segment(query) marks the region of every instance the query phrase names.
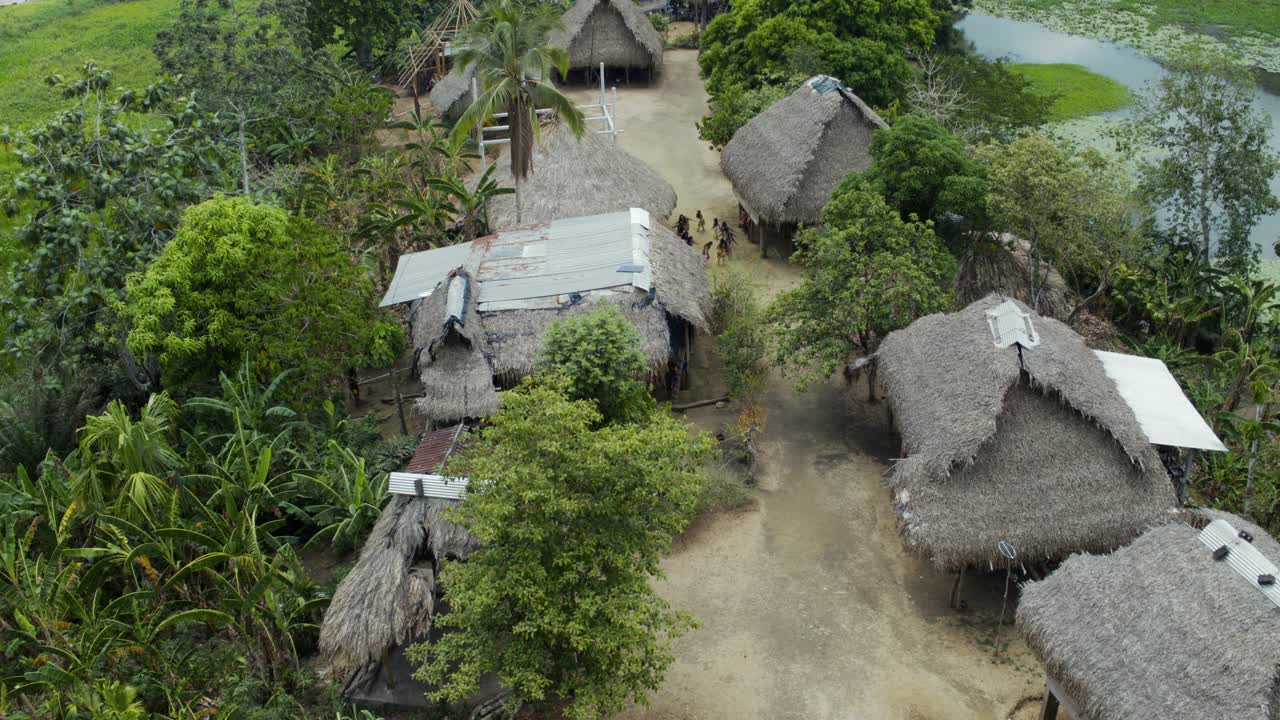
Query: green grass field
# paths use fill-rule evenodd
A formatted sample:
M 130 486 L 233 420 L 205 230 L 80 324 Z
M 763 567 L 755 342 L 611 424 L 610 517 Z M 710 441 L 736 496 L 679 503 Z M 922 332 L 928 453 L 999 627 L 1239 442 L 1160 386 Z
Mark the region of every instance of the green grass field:
M 1146 14 L 1149 10 L 1151 23 L 1156 26 L 1177 25 L 1186 29 L 1211 35 L 1234 34 L 1258 32 L 1280 37 L 1280 0 L 1111 0 L 1110 7 L 1114 9 Z M 1050 7 L 1060 4 L 1060 0 L 1030 0 L 1029 4 L 1035 6 Z
M 152 81 L 158 66 L 151 49 L 157 32 L 167 26 L 177 14 L 178 0 L 126 0 L 115 2 L 96 0 L 36 0 L 26 4 L 0 7 L 0 99 L 0 127 L 25 128 L 38 124 L 64 106 L 64 102 L 53 89 L 44 84 L 44 78 L 53 73 L 70 76 L 87 60 L 111 71 L 115 87 L 141 87 Z
M 1025 77 L 1039 93 L 1056 96 L 1051 112 L 1051 121 L 1064 121 L 1122 108 L 1130 104 L 1131 98 L 1126 87 L 1113 79 L 1094 73 L 1079 65 L 1069 64 L 1011 64 L 1009 69 Z

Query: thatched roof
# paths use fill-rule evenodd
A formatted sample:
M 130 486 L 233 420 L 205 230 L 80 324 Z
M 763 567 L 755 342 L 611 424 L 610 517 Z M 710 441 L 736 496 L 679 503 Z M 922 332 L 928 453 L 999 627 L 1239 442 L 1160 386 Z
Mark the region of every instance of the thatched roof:
M 886 123 L 854 94 L 828 76 L 815 76 L 790 95 L 776 102 L 742 126 L 723 149 L 721 163 L 722 171 L 732 182 L 738 199 L 758 221 L 775 224 L 792 223 L 816 224 L 839 182 L 851 172 L 865 170 L 871 164 L 870 143 L 875 130 L 887 127 Z
M 638 207 L 647 210 L 657 219 L 666 218 L 676 206 L 677 198 L 674 189 L 653 169 L 621 148 L 613 138 L 588 130 L 578 139 L 561 123 L 553 123 L 543 127 L 534 153 L 533 170 L 521 183 L 522 224 L 541 223 L 563 218 L 591 215 Z M 489 220 L 492 228 L 501 229 L 517 225 L 515 195 L 503 195 L 489 201 Z M 498 159 L 493 179 L 504 187 L 514 187 L 508 149 Z
M 498 398 L 486 352 L 487 348 L 481 319 L 476 304 L 476 294 L 470 287 L 470 275 L 460 268 L 449 275 L 430 295 L 416 302 L 411 314 L 412 339 L 418 352 L 417 364 L 424 395 L 416 404 L 417 411 L 432 422 L 484 417 L 498 411 Z M 461 319 L 450 314 L 450 297 L 459 293 L 465 297 L 453 301 L 464 308 Z
M 395 495 L 389 502 L 366 541 L 355 565 L 336 590 L 322 624 L 319 645 L 329 676 L 349 692 L 366 684 L 374 675 L 385 650 L 425 635 L 430 629 L 434 611 L 435 567 L 430 559 L 464 558 L 478 548 L 478 541 L 467 531 L 447 521 L 442 513 L 456 501 Z M 424 550 L 430 550 L 430 558 L 423 562 Z
M 432 105 L 442 117 L 446 117 L 451 122 L 456 122 L 474 99 L 472 92 L 472 81 L 476 76 L 478 66 L 474 63 L 464 68 L 455 67 L 435 84 L 429 94 L 429 99 Z
M 996 547 L 1002 539 L 1013 544 L 1024 561 L 1054 560 L 1078 550 L 1107 551 L 1130 540 L 1149 525 L 1165 521 L 1174 504 L 1172 488 L 1160 460 L 1096 355 L 1074 331 L 1056 320 L 1032 316 L 1041 344 L 1023 351 L 1025 375 L 1020 372 L 1017 348 L 996 348 L 984 312 L 1005 300 L 994 294 L 956 313 L 930 315 L 886 337 L 877 354 L 881 375 L 890 394 L 905 456 L 888 474 L 900 527 L 908 544 L 944 569 L 1004 563 Z
M 1045 664 L 1048 674 L 1085 715 L 1079 720 L 1115 720 L 1135 718 L 1273 720 L 1280 649 L 1280 610 L 1223 562 L 1214 562 L 1208 549 L 1197 538 L 1200 526 L 1217 517 L 1253 534 L 1253 545 L 1274 563 L 1280 563 L 1280 544 L 1254 524 L 1225 513 L 1199 511 L 1205 517 L 1152 528 L 1128 546 L 1109 555 L 1075 555 L 1045 580 L 1025 585 L 1018 612 L 1018 623 Z
M 551 35 L 548 39 L 550 45 L 563 48 L 568 52 L 572 69 L 593 68 L 602 62 L 609 67 L 645 67 L 660 71 L 663 61 L 664 41 L 642 10 L 631 0 L 578 0 L 563 14 L 564 29 Z

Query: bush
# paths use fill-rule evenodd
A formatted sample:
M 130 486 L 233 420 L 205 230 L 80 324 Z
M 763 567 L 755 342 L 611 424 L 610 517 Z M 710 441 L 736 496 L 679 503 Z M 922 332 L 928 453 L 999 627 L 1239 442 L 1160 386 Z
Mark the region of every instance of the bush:
M 647 386 L 642 379 L 647 369 L 647 361 L 641 349 L 641 340 L 637 331 L 612 303 L 601 303 L 592 313 L 567 316 L 552 324 L 544 338 L 545 348 L 538 361 L 539 370 L 562 377 L 567 381 L 570 398 L 594 401 L 606 422 L 639 420 L 651 412 L 654 405 Z
M 738 129 L 773 103 L 787 95 L 787 88 L 781 85 L 772 84 L 749 90 L 739 86 L 734 86 L 715 96 L 712 102 L 712 112 L 697 124 L 700 138 L 711 143 L 713 148 L 721 148 L 729 142 Z
M 723 379 L 732 398 L 749 401 L 762 390 L 767 377 L 766 353 L 767 349 L 767 337 L 763 311 L 756 298 L 758 283 L 749 273 L 731 267 L 720 267 L 713 275 L 711 292 L 713 305 L 711 323 L 716 339 Z
M 705 468 L 702 489 L 698 499 L 697 510 L 699 514 L 706 513 L 727 512 L 743 508 L 753 503 L 753 498 L 743 481 L 741 475 L 728 466 L 714 462 Z
M 700 45 L 700 36 L 696 29 L 695 31 L 672 38 L 667 41 L 667 46 L 671 48 L 680 49 L 698 49 Z

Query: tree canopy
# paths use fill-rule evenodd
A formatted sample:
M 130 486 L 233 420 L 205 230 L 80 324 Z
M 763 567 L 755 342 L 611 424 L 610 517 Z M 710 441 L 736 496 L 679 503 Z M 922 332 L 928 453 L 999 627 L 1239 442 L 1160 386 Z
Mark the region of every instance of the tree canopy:
M 636 329 L 612 303 L 602 303 L 591 313 L 564 317 L 552 324 L 544 337 L 544 348 L 538 360 L 539 369 L 544 372 L 559 375 L 567 381 L 567 392 L 571 398 L 594 402 L 606 421 L 631 420 L 648 415 L 653 409 L 653 402 L 646 381 L 647 361 L 641 349 L 641 339 Z
M 219 368 L 235 367 L 246 353 L 258 363 L 260 372 L 274 374 L 286 368 L 300 368 L 302 389 L 312 389 L 332 381 L 347 367 L 390 362 L 398 353 L 401 338 L 398 326 L 381 320 L 373 305 L 371 283 L 331 236 L 309 221 L 290 215 L 282 209 L 245 199 L 220 196 L 188 209 L 174 238 L 146 270 L 130 276 L 120 314 L 128 329 L 127 347 L 138 356 L 155 355 L 163 369 L 165 385 L 171 387 L 216 379 Z
M 659 686 L 672 657 L 669 641 L 689 628 L 692 618 L 673 611 L 651 588 L 661 554 L 690 520 L 699 497 L 702 463 L 710 449 L 706 439 L 691 440 L 687 429 L 667 413 L 652 413 L 640 422 L 600 426 L 602 418 L 592 402 L 568 399 L 563 384 L 530 379 L 507 394 L 503 407 L 453 465 L 470 478 L 468 496 L 452 516 L 479 539 L 482 547 L 464 563 L 449 563 L 441 576 L 450 610 L 436 621 L 448 631 L 436 642 L 415 646 L 409 654 L 423 664 L 416 676 L 440 687 L 439 699 L 460 700 L 476 689 L 482 675 L 494 672 L 519 704 L 565 699 L 569 718 L 606 718 Z
M 743 0 L 711 22 L 702 36 L 699 63 L 710 93 L 717 96 L 735 85 L 747 90 L 769 83 L 822 73 L 838 77 L 869 104 L 886 106 L 898 95 L 912 74 L 902 50 L 910 44 L 921 48 L 930 46 L 938 19 L 928 0 L 891 0 L 887 2 L 869 2 L 861 0 L 802 0 L 794 3 L 781 0 Z
M 952 209 L 941 207 L 948 182 L 956 182 L 953 178 L 979 176 L 981 167 L 971 159 L 963 141 L 932 119 L 917 115 L 907 115 L 900 118 L 889 128 L 876 131 L 871 146 L 872 164 L 862 177 L 882 193 L 889 203 L 898 209 L 904 218 L 937 219 L 941 211 Z
M 862 182 L 851 183 L 838 192 L 823 210 L 822 227 L 803 230 L 796 239 L 797 251 L 792 260 L 802 268 L 803 280 L 799 287 L 781 293 L 766 313 L 775 336 L 774 362 L 802 385 L 829 377 L 838 367 L 851 362 L 856 352 L 872 353 L 888 332 L 905 326 L 920 316 L 949 309 L 951 302 L 950 283 L 955 270 L 954 260 L 934 235 L 931 223 L 902 220 L 897 211 L 890 207 L 876 189 Z
M 1258 248 L 1250 239 L 1251 230 L 1262 216 L 1280 209 L 1280 201 L 1271 193 L 1270 182 L 1280 170 L 1280 155 L 1269 146 L 1269 120 L 1252 106 L 1254 81 L 1251 74 L 1222 57 L 1205 51 L 1193 51 L 1174 60 L 1153 91 L 1139 96 L 1132 123 L 1122 131 L 1121 139 L 1127 147 L 1149 146 L 1157 152 L 1155 158 L 1145 163 L 1141 171 L 1143 189 L 1151 202 L 1164 211 L 1165 220 L 1176 238 L 1196 243 L 1206 260 L 1215 255 L 1223 260 L 1231 271 L 1244 275 L 1256 268 Z

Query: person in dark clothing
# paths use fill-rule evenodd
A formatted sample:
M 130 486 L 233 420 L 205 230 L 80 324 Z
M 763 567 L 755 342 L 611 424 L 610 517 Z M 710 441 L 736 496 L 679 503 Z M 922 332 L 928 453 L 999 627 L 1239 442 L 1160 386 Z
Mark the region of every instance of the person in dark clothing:
M 705 219 L 700 209 L 696 211 L 697 229 L 698 232 L 705 232 Z

